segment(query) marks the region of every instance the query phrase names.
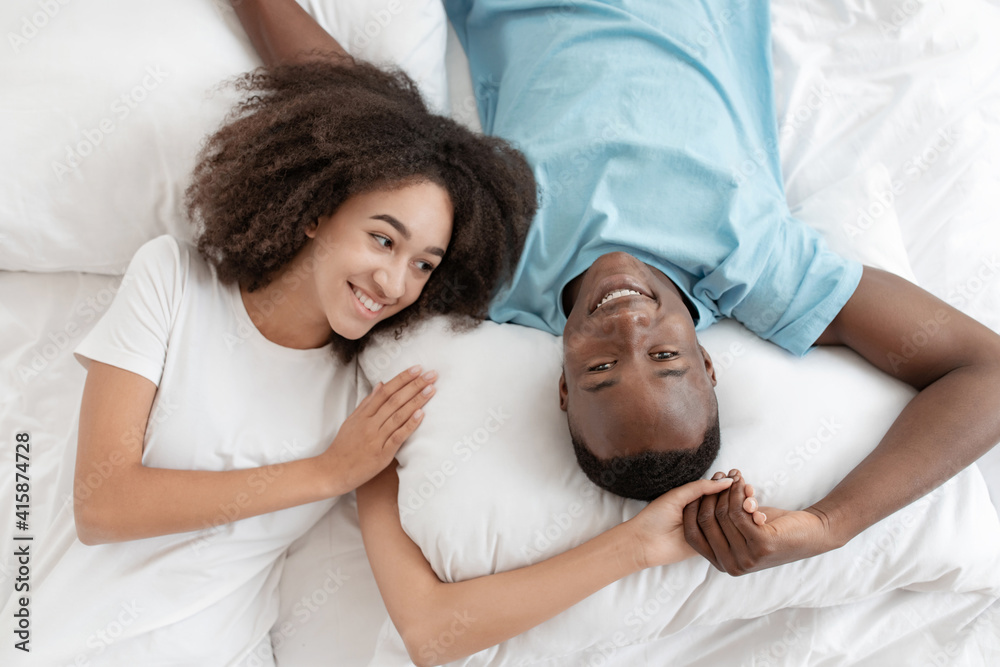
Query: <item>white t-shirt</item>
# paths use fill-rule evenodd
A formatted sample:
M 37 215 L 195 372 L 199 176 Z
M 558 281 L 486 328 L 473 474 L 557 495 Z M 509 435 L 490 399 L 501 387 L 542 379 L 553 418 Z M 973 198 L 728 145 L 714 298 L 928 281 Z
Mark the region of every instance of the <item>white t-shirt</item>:
M 248 468 L 313 456 L 325 450 L 357 403 L 357 365 L 338 362 L 329 347 L 306 350 L 286 348 L 265 339 L 250 320 L 236 284 L 220 284 L 213 269 L 192 246 L 165 235 L 147 242 L 136 252 L 112 306 L 73 353 L 86 367 L 92 359 L 137 373 L 158 385 L 145 434 L 142 460 L 146 466 L 188 470 L 226 470 Z M 312 526 L 333 505 L 333 499 L 231 522 L 248 498 L 263 492 L 271 480 L 262 474 L 249 480 L 245 494 L 218 509 L 218 519 L 199 531 L 98 546 L 86 546 L 75 539 L 42 580 L 34 582 L 31 665 L 199 665 L 271 664 L 268 633 L 278 613 L 277 586 L 286 547 Z M 101 469 L 87 480 L 102 484 Z M 63 512 L 59 520 L 72 521 L 71 512 Z M 260 661 L 248 653 L 260 651 Z

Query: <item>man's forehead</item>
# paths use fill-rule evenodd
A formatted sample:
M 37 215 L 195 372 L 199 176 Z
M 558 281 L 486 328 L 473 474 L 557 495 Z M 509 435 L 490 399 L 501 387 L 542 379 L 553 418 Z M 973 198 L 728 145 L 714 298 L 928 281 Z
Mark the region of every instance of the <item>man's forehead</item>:
M 676 387 L 674 391 L 656 392 L 647 387 L 629 386 L 623 382 L 595 394 L 579 393 L 580 404 L 571 406 L 574 428 L 597 456 L 603 458 L 640 452 L 655 448 L 687 448 L 698 445 L 705 421 L 705 401 L 700 392 L 690 387 Z

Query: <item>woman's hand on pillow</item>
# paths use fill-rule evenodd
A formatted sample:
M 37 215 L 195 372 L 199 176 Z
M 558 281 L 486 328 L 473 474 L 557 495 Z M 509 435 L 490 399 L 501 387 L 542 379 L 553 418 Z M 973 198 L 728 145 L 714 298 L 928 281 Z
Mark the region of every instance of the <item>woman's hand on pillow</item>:
M 736 576 L 824 553 L 832 548 L 826 523 L 820 513 L 811 510 L 791 511 L 770 507 L 758 507 L 752 487 L 747 484 L 738 470 L 732 470 L 728 476 L 734 480 L 730 487 L 717 494 L 704 496 L 684 508 L 684 533 L 688 544 L 720 570 Z
M 330 497 L 349 492 L 371 479 L 391 462 L 399 448 L 421 423 L 424 414 L 422 408 L 434 395 L 434 383 L 438 376 L 433 370 L 421 375 L 419 366 L 414 366 L 385 383 L 378 383 L 369 396 L 362 400 L 340 428 L 333 442 L 325 452 L 317 457 L 326 470 L 326 478 L 331 481 Z
M 685 541 L 683 517 L 684 507 L 710 494 L 714 495 L 729 488 L 733 480 L 727 477 L 708 480 L 698 480 L 673 489 L 656 499 L 625 524 L 631 528 L 635 544 L 637 564 L 643 568 L 675 563 L 698 554 Z

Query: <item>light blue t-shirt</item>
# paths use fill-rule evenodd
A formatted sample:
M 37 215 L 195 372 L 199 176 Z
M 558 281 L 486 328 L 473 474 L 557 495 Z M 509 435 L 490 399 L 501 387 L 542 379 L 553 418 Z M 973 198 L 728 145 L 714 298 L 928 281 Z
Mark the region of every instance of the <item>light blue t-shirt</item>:
M 816 232 L 790 215 L 785 197 L 778 155 L 770 53 L 770 19 L 767 3 L 757 0 L 446 0 L 447 11 L 468 55 L 484 132 L 507 138 L 526 154 L 538 181 L 542 202 L 511 285 L 498 293 L 490 309 L 491 319 L 522 324 L 561 334 L 566 322 L 560 299 L 564 287 L 603 254 L 621 249 L 664 272 L 695 303 L 699 330 L 721 317 L 734 317 L 756 333 L 798 355 L 804 354 L 846 303 L 860 281 L 861 265 L 834 254 Z

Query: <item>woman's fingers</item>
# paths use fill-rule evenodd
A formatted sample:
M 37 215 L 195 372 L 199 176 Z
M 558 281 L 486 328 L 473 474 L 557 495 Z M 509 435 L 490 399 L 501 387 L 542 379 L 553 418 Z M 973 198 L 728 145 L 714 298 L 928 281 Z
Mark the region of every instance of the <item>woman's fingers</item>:
M 415 429 L 422 417 L 422 407 L 433 397 L 435 390 L 431 379 L 419 390 L 397 392 L 397 396 L 386 405 L 391 406 L 396 399 L 406 395 L 411 396 L 406 402 L 399 405 L 385 420 L 382 424 L 380 431 L 385 437 L 387 446 L 393 444 L 389 441 L 401 430 L 410 429 L 402 439 L 398 441 L 397 447 L 401 445 L 403 440 Z
M 401 446 L 413 433 L 420 424 L 424 415 L 423 410 L 418 408 L 393 431 L 386 441 L 383 451 L 388 457 L 393 457 Z
M 365 406 L 367 416 L 374 415 L 384 404 L 402 388 L 416 380 L 420 375 L 422 366 L 416 365 L 403 371 L 388 381 L 377 383 L 370 394 L 359 404 L 359 408 Z
M 671 490 L 667 493 L 673 494 L 673 500 L 683 507 L 693 502 L 706 495 L 718 493 L 723 490 L 729 487 L 733 480 L 725 477 L 720 479 L 704 480 L 699 480 L 693 481 Z
M 433 394 L 432 386 L 438 377 L 435 371 L 429 371 L 420 375 L 413 376 L 411 368 L 400 375 L 411 377 L 404 377 L 401 382 L 397 384 L 398 376 L 385 385 L 380 403 L 374 410 L 374 417 L 380 428 L 384 428 L 399 410 L 409 410 L 409 414 L 405 415 L 404 419 L 409 417 L 415 409 L 411 405 L 411 401 L 416 397 L 423 397 L 421 402 L 419 399 L 417 407 L 421 407 Z M 419 372 L 420 367 L 414 367 Z

